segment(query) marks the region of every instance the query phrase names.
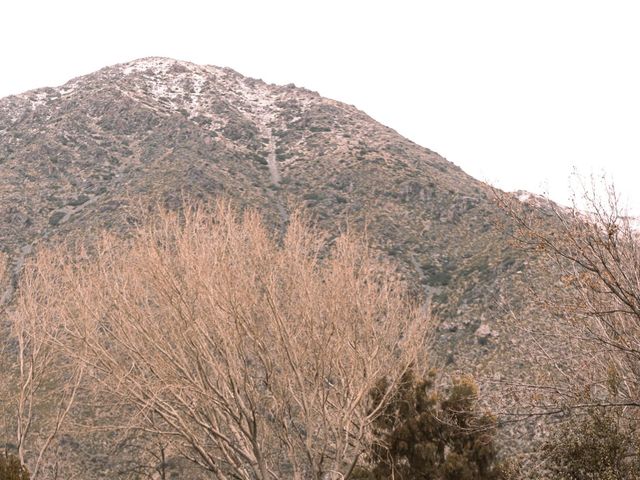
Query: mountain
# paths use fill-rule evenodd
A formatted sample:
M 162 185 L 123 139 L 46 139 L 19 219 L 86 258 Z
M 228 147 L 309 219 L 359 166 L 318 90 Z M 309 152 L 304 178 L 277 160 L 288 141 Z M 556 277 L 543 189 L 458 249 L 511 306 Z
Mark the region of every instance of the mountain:
M 527 327 L 543 329 L 549 320 L 537 309 L 530 290 L 550 288 L 549 274 L 536 258 L 516 247 L 511 240 L 512 223 L 495 201 L 495 191 L 431 150 L 419 146 L 350 105 L 321 97 L 317 93 L 292 85 L 280 86 L 245 77 L 231 69 L 200 65 L 164 58 L 144 58 L 76 78 L 60 87 L 40 89 L 0 99 L 0 250 L 9 255 L 15 281 L 23 261 L 42 245 L 86 238 L 106 228 L 123 234 L 139 223 L 140 205 L 153 201 L 178 209 L 185 197 L 206 200 L 219 196 L 229 197 L 238 206 L 257 208 L 275 229 L 283 228 L 292 209 L 303 206 L 323 230 L 334 236 L 348 228 L 365 229 L 369 240 L 382 256 L 394 260 L 399 274 L 411 283 L 416 298 L 430 308 L 437 323 L 432 360 L 438 366 L 475 373 L 489 402 L 502 401 L 501 381 L 523 382 L 535 375 L 539 350 L 528 340 Z M 538 210 L 540 202 L 519 191 L 514 197 Z M 522 435 L 531 425 L 514 425 L 512 435 Z M 74 455 L 93 461 L 93 447 Z M 16 283 L 0 296 L 9 299 Z M 109 470 L 108 461 L 99 460 L 100 468 Z
M 139 198 L 156 200 L 172 207 L 179 207 L 184 196 L 207 199 L 223 194 L 240 205 L 258 208 L 275 227 L 283 226 L 291 209 L 303 205 L 324 229 L 335 234 L 346 228 L 366 228 L 370 241 L 384 255 L 397 261 L 399 272 L 413 283 L 417 297 L 430 304 L 439 323 L 434 360 L 458 368 L 471 369 L 481 377 L 499 378 L 527 367 L 515 354 L 513 350 L 527 344 L 501 305 L 502 299 L 516 299 L 517 314 L 532 321 L 536 314 L 523 303 L 528 287 L 521 272 L 539 268 L 508 242 L 509 220 L 495 204 L 493 190 L 431 150 L 419 146 L 355 108 L 293 85 L 279 86 L 246 77 L 230 69 L 195 64 L 163 58 L 144 58 L 73 79 L 61 87 L 35 90 L 0 100 L 0 248 L 9 254 L 15 268 L 42 243 L 78 238 L 105 227 L 123 232 L 135 225 Z

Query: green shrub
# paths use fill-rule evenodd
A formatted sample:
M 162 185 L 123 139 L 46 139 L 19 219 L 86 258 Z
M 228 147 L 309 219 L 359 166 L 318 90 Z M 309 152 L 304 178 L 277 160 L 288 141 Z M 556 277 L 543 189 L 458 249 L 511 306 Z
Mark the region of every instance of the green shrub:
M 591 410 L 586 414 L 570 420 L 561 427 L 543 447 L 543 452 L 553 479 L 561 480 L 639 480 L 640 476 L 639 442 L 628 419 L 619 412 L 600 408 Z
M 29 480 L 30 476 L 28 470 L 23 466 L 15 455 L 7 454 L 0 454 L 0 480 Z

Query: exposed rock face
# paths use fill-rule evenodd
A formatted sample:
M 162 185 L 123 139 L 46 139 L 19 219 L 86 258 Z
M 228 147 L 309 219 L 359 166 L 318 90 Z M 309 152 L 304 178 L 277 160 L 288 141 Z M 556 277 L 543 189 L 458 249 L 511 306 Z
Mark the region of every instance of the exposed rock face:
M 481 345 L 486 345 L 493 334 L 490 327 L 486 324 L 481 324 L 478 328 L 475 333 L 476 338 Z
M 24 257 L 25 246 L 77 236 L 102 227 L 125 231 L 137 223 L 132 205 L 140 197 L 179 207 L 183 195 L 206 199 L 220 194 L 233 198 L 238 204 L 260 208 L 274 225 L 283 225 L 291 208 L 303 204 L 325 229 L 335 233 L 347 226 L 367 227 L 370 240 L 382 253 L 397 260 L 400 272 L 412 281 L 423 301 L 431 301 L 438 318 L 445 322 L 439 332 L 438 351 L 455 351 L 456 366 L 469 365 L 478 370 L 508 369 L 514 353 L 511 344 L 507 348 L 496 339 L 510 338 L 510 326 L 497 306 L 500 298 L 517 298 L 524 287 L 518 271 L 533 268 L 505 240 L 503 215 L 493 204 L 491 190 L 437 154 L 406 139 L 349 105 L 326 99 L 313 92 L 292 86 L 278 86 L 247 78 L 229 69 L 198 65 L 162 58 L 148 58 L 110 67 L 73 80 L 61 87 L 40 89 L 0 100 L 0 246 L 18 262 Z M 492 332 L 506 332 L 480 348 L 474 334 L 478 328 L 477 318 L 483 318 Z

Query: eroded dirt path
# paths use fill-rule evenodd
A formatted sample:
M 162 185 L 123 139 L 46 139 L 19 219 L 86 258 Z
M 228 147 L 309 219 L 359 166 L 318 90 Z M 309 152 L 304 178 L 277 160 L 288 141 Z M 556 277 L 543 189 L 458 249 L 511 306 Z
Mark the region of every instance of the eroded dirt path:
M 260 125 L 261 135 L 268 139 L 267 150 L 267 163 L 271 178 L 271 181 L 274 186 L 279 186 L 281 179 L 281 177 L 276 157 L 276 143 L 272 128 L 264 124 Z
M 276 137 L 273 133 L 273 127 L 277 120 L 277 108 L 273 99 L 267 89 L 254 86 L 252 88 L 246 85 L 242 84 L 243 96 L 247 103 L 244 113 L 252 119 L 258 128 L 261 137 L 267 140 L 266 149 L 266 159 L 270 177 L 270 182 L 274 188 L 269 196 L 280 217 L 281 223 L 283 230 L 288 220 L 288 214 L 281 197 L 279 190 L 282 177 L 280 172 L 276 153 L 277 147 Z

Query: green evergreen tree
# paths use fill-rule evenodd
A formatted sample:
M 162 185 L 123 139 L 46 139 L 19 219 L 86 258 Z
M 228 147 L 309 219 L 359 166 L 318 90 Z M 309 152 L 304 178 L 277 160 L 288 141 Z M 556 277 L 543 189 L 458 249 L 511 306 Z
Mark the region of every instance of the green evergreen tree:
M 0 480 L 29 480 L 30 476 L 28 471 L 25 466 L 23 466 L 15 455 L 7 454 L 0 454 Z
M 387 480 L 391 478 L 399 480 L 495 480 L 507 478 L 502 465 L 497 459 L 497 450 L 494 439 L 496 420 L 491 414 L 480 411 L 477 402 L 477 387 L 471 378 L 463 377 L 455 380 L 444 396 L 434 388 L 434 374 L 418 380 L 410 370 L 404 375 L 402 385 L 394 399 L 376 421 L 374 429 L 375 440 L 369 454 L 370 467 L 356 470 L 353 478 L 364 480 Z M 387 390 L 383 379 L 379 387 L 370 393 L 373 398 Z

